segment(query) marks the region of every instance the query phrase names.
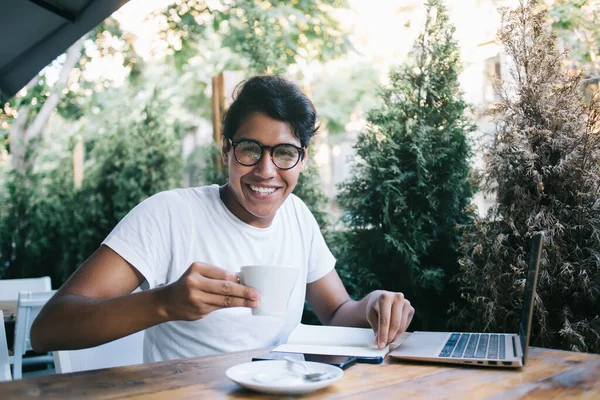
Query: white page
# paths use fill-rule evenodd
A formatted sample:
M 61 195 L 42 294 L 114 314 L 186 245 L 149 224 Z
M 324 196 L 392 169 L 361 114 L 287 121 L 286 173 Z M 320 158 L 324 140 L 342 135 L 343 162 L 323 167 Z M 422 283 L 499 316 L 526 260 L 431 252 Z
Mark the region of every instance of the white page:
M 371 348 L 367 347 L 339 346 L 302 345 L 288 344 L 283 344 L 272 350 L 272 351 L 277 352 L 294 353 L 313 354 L 340 355 L 362 357 L 385 357 L 389 350 L 389 346 L 381 350 L 376 347 Z
M 325 326 L 305 325 L 301 324 L 291 333 L 287 344 L 280 345 L 272 351 L 314 354 L 349 355 L 367 357 L 382 357 L 386 355 L 389 349 L 388 346 L 380 351 L 375 344 L 375 338 L 373 330 L 369 328 L 360 328 L 329 326 Z
M 364 347 L 372 346 L 376 349 L 375 342 L 375 336 L 373 330 L 369 328 L 339 327 L 340 326 L 324 326 L 300 324 L 290 335 L 287 344 L 318 345 L 328 345 L 341 346 Z

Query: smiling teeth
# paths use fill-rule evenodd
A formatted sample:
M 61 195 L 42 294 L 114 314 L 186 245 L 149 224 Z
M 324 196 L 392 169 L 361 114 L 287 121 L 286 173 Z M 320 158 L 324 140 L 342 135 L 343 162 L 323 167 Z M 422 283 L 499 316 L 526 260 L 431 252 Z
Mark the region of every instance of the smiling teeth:
M 249 185 L 250 189 L 258 193 L 266 195 L 271 194 L 277 189 L 273 188 L 265 188 Z

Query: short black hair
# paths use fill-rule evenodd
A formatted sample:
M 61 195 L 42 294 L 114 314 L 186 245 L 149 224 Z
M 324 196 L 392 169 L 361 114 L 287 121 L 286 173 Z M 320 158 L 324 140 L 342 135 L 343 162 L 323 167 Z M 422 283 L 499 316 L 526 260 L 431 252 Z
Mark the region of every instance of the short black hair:
M 232 139 L 238 129 L 245 118 L 252 113 L 262 113 L 276 120 L 288 123 L 293 133 L 300 141 L 302 147 L 307 147 L 311 139 L 317 132 L 316 120 L 317 116 L 315 107 L 311 101 L 296 84 L 280 76 L 272 75 L 254 76 L 244 82 L 240 83 L 234 92 L 234 100 L 223 118 L 223 136 L 227 139 Z

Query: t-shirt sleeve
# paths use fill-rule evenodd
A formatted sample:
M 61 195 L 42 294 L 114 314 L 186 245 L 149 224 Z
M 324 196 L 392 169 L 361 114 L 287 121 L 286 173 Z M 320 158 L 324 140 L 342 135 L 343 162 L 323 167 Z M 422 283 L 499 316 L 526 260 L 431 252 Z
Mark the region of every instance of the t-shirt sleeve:
M 309 245 L 308 254 L 309 254 L 308 265 L 307 283 L 311 283 L 316 281 L 323 277 L 333 270 L 335 266 L 336 260 L 327 245 L 316 220 L 306 205 L 298 198 L 296 198 L 297 203 L 300 203 L 298 208 L 302 211 L 304 224 L 308 227 L 307 231 L 310 236 L 308 241 Z
M 172 267 L 173 251 L 183 251 L 187 253 L 189 246 L 184 240 L 189 238 L 189 234 L 177 234 L 177 231 L 186 231 L 185 222 L 189 220 L 187 205 L 181 194 L 176 191 L 166 191 L 154 195 L 140 203 L 124 217 L 102 243 L 120 255 L 143 275 L 147 283 L 141 287 L 150 289 L 167 283 L 169 272 Z

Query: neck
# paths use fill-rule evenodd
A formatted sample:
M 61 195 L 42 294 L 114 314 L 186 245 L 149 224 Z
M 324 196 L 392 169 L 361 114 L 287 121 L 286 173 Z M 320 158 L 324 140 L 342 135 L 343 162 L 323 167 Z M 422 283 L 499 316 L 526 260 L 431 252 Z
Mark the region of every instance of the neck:
M 222 201 L 230 212 L 242 221 L 252 226 L 259 228 L 266 228 L 270 226 L 274 218 L 261 218 L 254 215 L 249 212 L 243 207 L 235 196 L 228 184 L 219 187 L 219 194 Z

